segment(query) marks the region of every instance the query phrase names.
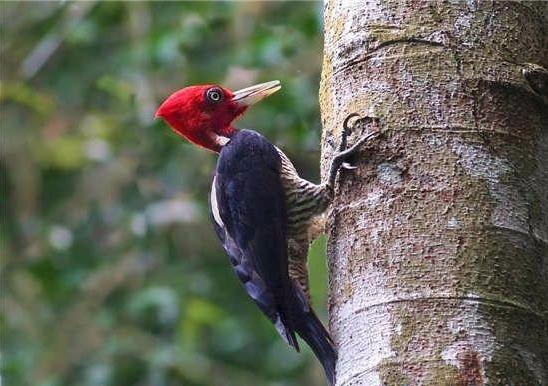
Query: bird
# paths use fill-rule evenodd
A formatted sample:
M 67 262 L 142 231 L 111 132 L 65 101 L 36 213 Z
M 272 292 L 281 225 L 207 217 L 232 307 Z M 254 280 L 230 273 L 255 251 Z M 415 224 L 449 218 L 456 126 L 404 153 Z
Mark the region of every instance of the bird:
M 353 168 L 347 162 L 363 144 L 375 137 L 376 133 L 363 136 L 351 147 L 346 148 L 349 119 L 358 115 L 354 113 L 346 117 L 338 151 L 332 158 L 327 179 L 318 185 L 300 177 L 294 165 L 281 149 L 271 143 L 258 131 L 235 128 L 234 121 L 245 113 L 250 106 L 281 89 L 281 84 L 278 80 L 258 84 L 236 91 L 214 84 L 190 85 L 169 95 L 156 111 L 156 117 L 164 120 L 174 132 L 196 146 L 219 154 L 210 192 L 210 218 L 236 275 L 251 298 L 272 323 L 288 345 L 299 351 L 298 335 L 308 344 L 322 365 L 329 385 L 335 385 L 337 350 L 331 336 L 312 309 L 308 285 L 307 252 L 313 237 L 311 229 L 333 199 L 335 181 L 340 168 Z

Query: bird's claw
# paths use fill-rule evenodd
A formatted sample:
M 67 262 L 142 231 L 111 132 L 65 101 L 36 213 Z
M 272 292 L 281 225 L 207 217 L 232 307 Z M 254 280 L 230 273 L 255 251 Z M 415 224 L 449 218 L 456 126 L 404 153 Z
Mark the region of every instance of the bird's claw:
M 341 137 L 341 141 L 338 150 L 339 154 L 347 149 L 347 142 L 349 136 L 353 130 L 355 125 L 357 121 L 362 121 L 367 124 L 374 123 L 378 123 L 379 119 L 375 117 L 365 116 L 361 116 L 357 113 L 350 113 L 345 119 L 343 123 L 343 129 Z M 357 118 L 351 126 L 350 121 L 354 118 Z M 366 136 L 370 138 L 376 136 L 371 134 Z
M 348 138 L 351 133 L 358 122 L 368 125 L 372 124 L 378 127 L 379 119 L 376 117 L 365 116 L 361 116 L 357 113 L 350 113 L 345 119 L 343 123 L 343 129 L 341 137 L 338 153 L 348 150 Z M 371 139 L 377 136 L 380 132 L 378 129 L 372 133 L 364 136 Z M 351 125 L 350 123 L 353 118 L 357 118 Z M 365 128 L 364 126 L 361 134 L 364 134 Z M 363 143 L 362 138 L 357 141 Z
M 350 128 L 349 123 L 352 118 L 358 117 L 359 119 L 360 115 L 357 113 L 350 113 L 345 119 L 343 123 L 343 126 L 344 132 L 348 133 L 353 127 L 351 127 Z
M 353 165 L 351 165 L 351 164 L 347 162 L 343 162 L 341 165 L 342 168 L 348 170 L 352 170 L 357 169 L 357 166 Z
M 361 116 L 357 113 L 350 113 L 345 119 L 343 123 L 343 129 L 341 137 L 341 140 L 338 151 L 340 152 L 346 149 L 347 145 L 347 140 L 353 128 L 353 125 L 349 127 L 350 120 L 356 117 L 360 117 Z
M 352 118 L 359 117 L 358 119 L 369 123 L 378 121 L 378 118 L 368 117 L 360 117 L 360 115 L 356 113 L 351 113 L 345 119 L 343 125 L 343 131 L 338 153 L 336 153 L 335 158 L 340 166 L 342 168 L 348 170 L 356 169 L 356 166 L 351 165 L 348 161 L 348 159 L 358 152 L 363 145 L 371 140 L 376 138 L 380 135 L 380 131 L 374 131 L 368 134 L 362 136 L 351 146 L 347 148 L 347 139 L 354 125 L 350 126 L 349 123 Z
M 371 140 L 380 136 L 380 131 L 375 131 L 369 134 L 363 135 L 351 146 L 347 149 L 347 139 L 354 125 L 350 126 L 349 123 L 352 118 L 359 117 L 359 120 L 367 123 L 379 121 L 377 118 L 367 117 L 360 117 L 360 115 L 356 113 L 352 113 L 346 117 L 343 123 L 343 128 L 340 145 L 331 162 L 328 180 L 327 184 L 330 186 L 334 186 L 337 174 L 340 169 L 353 170 L 357 167 L 348 162 L 349 159 L 358 152 L 363 145 Z

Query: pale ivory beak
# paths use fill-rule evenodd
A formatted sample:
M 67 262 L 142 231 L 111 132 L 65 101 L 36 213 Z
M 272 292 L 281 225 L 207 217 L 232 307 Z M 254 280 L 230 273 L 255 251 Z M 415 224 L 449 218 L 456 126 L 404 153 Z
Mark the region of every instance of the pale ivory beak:
M 281 86 L 280 81 L 276 80 L 267 82 L 251 86 L 234 92 L 234 97 L 233 95 L 232 101 L 236 102 L 238 105 L 247 107 L 252 105 L 259 101 L 276 92 L 280 90 Z

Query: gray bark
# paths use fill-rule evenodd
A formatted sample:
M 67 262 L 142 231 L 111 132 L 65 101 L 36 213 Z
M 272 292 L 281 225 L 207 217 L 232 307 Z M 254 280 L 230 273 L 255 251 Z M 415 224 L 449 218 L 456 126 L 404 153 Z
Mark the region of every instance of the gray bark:
M 379 118 L 383 136 L 356 159 L 358 170 L 342 172 L 328 220 L 330 284 L 330 328 L 339 349 L 336 385 L 548 385 L 548 112 L 547 95 L 548 39 L 547 2 L 456 2 L 344 1 L 328 1 L 325 8 L 325 49 L 320 97 L 323 127 L 322 166 L 324 174 L 340 134 L 342 120 L 352 112 Z M 357 140 L 362 125 L 358 124 L 350 142 Z

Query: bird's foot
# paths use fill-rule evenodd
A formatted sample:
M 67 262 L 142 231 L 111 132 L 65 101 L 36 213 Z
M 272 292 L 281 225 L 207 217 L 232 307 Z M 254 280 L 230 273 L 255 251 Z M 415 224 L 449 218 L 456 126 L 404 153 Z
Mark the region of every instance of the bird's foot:
M 348 137 L 357 125 L 358 124 L 365 124 L 363 129 L 373 123 L 376 127 L 380 119 L 372 117 L 360 117 L 360 115 L 356 113 L 350 113 L 345 119 L 343 123 L 343 130 L 338 151 L 335 155 L 336 159 L 340 159 L 340 166 L 345 169 L 350 170 L 357 168 L 346 161 L 358 152 L 361 147 L 366 143 L 376 138 L 380 135 L 380 131 L 378 129 L 361 137 L 355 144 L 348 148 L 347 147 L 347 143 Z M 353 120 L 353 124 L 350 125 L 351 120 Z
M 357 123 L 365 123 L 364 132 L 369 123 L 374 123 L 377 127 L 378 118 L 366 117 L 360 117 L 360 115 L 356 113 L 352 113 L 346 117 L 343 124 L 343 128 L 340 145 L 332 160 L 330 169 L 328 185 L 333 187 L 337 173 L 340 168 L 352 170 L 357 168 L 349 162 L 349 159 L 357 153 L 363 145 L 372 140 L 379 137 L 381 133 L 379 129 L 364 135 L 362 130 L 362 136 L 358 141 L 351 146 L 347 148 L 347 141 L 348 137 L 355 127 Z M 350 126 L 350 121 L 354 118 L 358 118 L 353 121 L 355 123 Z

